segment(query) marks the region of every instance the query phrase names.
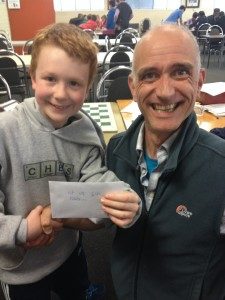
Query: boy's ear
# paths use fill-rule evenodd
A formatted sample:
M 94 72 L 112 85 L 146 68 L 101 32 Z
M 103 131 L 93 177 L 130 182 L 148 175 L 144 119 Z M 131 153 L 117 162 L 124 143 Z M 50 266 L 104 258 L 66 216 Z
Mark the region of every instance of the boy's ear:
M 35 90 L 36 86 L 36 80 L 34 75 L 30 74 L 32 85 L 32 89 Z

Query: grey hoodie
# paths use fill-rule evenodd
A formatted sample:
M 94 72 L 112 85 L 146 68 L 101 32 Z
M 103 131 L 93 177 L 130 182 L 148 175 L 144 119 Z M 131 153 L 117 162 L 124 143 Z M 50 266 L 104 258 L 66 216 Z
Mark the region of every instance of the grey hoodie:
M 81 111 L 76 114 L 70 124 L 62 128 L 56 130 L 51 124 L 40 112 L 34 98 L 29 98 L 17 106 L 13 111 L 0 113 L 0 280 L 9 284 L 24 284 L 34 282 L 39 280 L 59 267 L 68 257 L 76 246 L 78 234 L 76 230 L 64 229 L 58 233 L 52 245 L 25 250 L 20 245 L 26 241 L 27 228 L 26 215 L 39 204 L 45 206 L 49 204 L 49 192 L 48 181 L 72 181 L 76 182 L 95 181 L 113 181 L 117 180 L 114 174 L 106 169 L 103 163 L 104 159 L 104 152 L 101 133 L 97 131 L 91 120 Z

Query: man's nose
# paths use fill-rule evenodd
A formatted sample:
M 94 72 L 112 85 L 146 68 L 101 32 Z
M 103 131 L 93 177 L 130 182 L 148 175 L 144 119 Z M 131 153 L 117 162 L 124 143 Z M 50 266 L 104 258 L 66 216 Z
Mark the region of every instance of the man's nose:
M 157 83 L 156 92 L 157 97 L 161 98 L 162 99 L 167 99 L 173 97 L 174 97 L 175 93 L 174 80 L 167 75 L 162 75 L 160 79 Z

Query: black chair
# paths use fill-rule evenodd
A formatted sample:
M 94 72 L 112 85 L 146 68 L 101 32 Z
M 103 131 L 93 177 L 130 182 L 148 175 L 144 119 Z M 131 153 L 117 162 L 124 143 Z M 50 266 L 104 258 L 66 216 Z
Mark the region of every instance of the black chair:
M 7 50 L 0 50 L 0 72 L 2 75 L 6 80 L 10 87 L 12 95 L 13 94 L 20 95 L 22 101 L 25 97 L 30 97 L 30 92 L 27 77 L 27 72 L 26 67 L 21 57 L 14 52 Z
M 11 50 L 9 51 L 14 51 L 14 50 L 13 46 L 11 42 L 4 34 L 0 33 L 0 49 Z
M 135 45 L 137 44 L 137 40 L 136 36 L 132 33 L 128 31 L 123 32 L 125 31 L 122 32 L 118 35 L 117 36 L 115 42 L 115 46 L 118 45 L 123 45 L 128 46 L 133 49 L 134 49 Z
M 7 95 L 7 100 L 11 100 L 12 99 L 11 92 L 10 88 L 5 78 L 0 74 L 0 95 Z
M 132 95 L 128 84 L 128 76 L 122 76 L 114 79 L 111 83 L 108 89 L 108 101 L 115 101 L 119 99 L 132 99 Z
M 151 26 L 151 22 L 149 18 L 146 18 L 142 20 L 140 24 L 140 36 L 142 36 L 145 32 L 149 30 Z
M 33 43 L 33 39 L 29 39 L 31 40 L 27 40 L 22 49 L 22 53 L 23 55 L 30 54 L 31 54 L 32 50 Z
M 131 72 L 131 67 L 120 65 L 122 66 L 117 66 L 110 69 L 104 74 L 103 75 L 97 85 L 96 96 L 98 101 L 114 101 L 118 99 L 128 99 L 132 98 L 129 88 L 128 83 L 128 76 Z M 120 76 L 116 76 L 116 77 L 112 79 L 112 74 L 118 74 L 119 71 L 122 75 Z
M 132 33 L 136 38 L 140 37 L 139 32 L 137 29 L 130 27 L 122 31 L 122 33 Z
M 196 32 L 196 36 L 199 46 L 203 46 L 204 48 L 206 41 L 206 37 L 205 37 L 207 30 L 212 26 L 208 23 L 205 23 L 201 24 L 198 28 Z
M 221 27 L 217 25 L 212 25 L 207 29 L 206 34 L 208 37 L 205 44 L 204 51 L 204 55 L 203 62 L 205 58 L 205 53 L 209 54 L 208 55 L 207 62 L 207 69 L 209 66 L 210 58 L 213 53 L 217 58 L 219 63 L 219 59 L 221 56 L 221 49 L 223 45 L 223 31 Z
M 119 65 L 131 66 L 131 63 L 129 55 L 125 52 L 132 52 L 133 54 L 133 49 L 128 46 L 121 45 L 117 45 L 117 46 L 112 47 L 106 54 L 103 61 L 102 66 L 102 70 L 101 70 L 103 74 L 109 69 Z

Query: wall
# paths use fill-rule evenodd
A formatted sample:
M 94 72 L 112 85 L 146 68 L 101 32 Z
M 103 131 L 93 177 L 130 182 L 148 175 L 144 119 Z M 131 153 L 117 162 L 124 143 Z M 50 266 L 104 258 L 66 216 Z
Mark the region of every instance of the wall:
M 47 25 L 55 22 L 55 14 L 53 4 L 53 0 L 20 0 L 21 9 L 8 9 L 8 13 L 10 22 L 11 32 L 11 36 L 12 40 L 25 40 L 32 39 L 38 30 L 46 26 Z
M 8 15 L 7 9 L 6 2 L 1 2 L 0 0 L 0 30 L 2 30 L 6 32 L 9 37 L 11 37 L 10 27 Z
M 171 12 L 171 10 L 136 10 L 138 9 L 134 10 L 133 9 L 134 17 L 131 22 L 135 23 L 139 23 L 142 19 L 147 18 L 145 17 L 150 18 L 151 22 L 153 26 L 156 25 L 160 24 L 162 20 L 166 18 Z M 183 19 L 184 21 L 188 19 L 192 16 L 193 12 L 196 11 L 204 10 L 207 16 L 208 15 L 212 14 L 212 12 L 214 7 L 213 4 L 214 0 L 200 0 L 200 7 L 195 9 L 189 8 L 187 8 L 183 15 Z M 86 14 L 90 13 L 86 11 L 73 11 L 71 12 L 56 12 L 55 14 L 56 22 L 69 22 L 70 17 L 71 18 L 76 17 L 79 12 Z M 102 15 L 107 13 L 106 4 L 105 6 L 105 10 L 103 11 L 97 11 L 93 12 L 93 14 L 97 14 L 101 16 Z M 181 2 L 185 5 L 185 0 Z

